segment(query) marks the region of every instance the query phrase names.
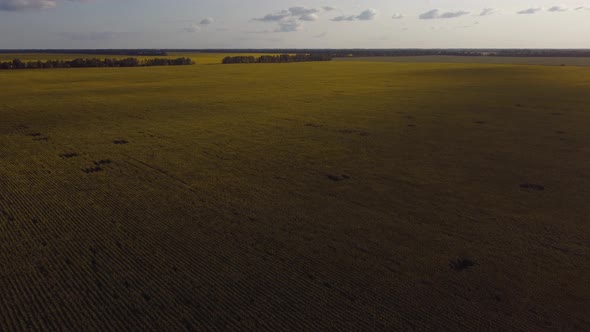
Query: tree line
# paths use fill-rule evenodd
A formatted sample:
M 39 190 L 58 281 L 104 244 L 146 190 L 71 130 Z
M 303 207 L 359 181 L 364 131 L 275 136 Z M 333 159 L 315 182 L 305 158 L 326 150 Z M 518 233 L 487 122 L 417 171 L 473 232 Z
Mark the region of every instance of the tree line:
M 320 61 L 331 61 L 332 57 L 326 54 L 298 54 L 294 55 L 284 54 L 278 55 L 265 55 L 257 57 L 251 56 L 229 56 L 225 57 L 222 61 L 223 64 L 230 64 L 253 63 L 288 63 L 297 62 Z
M 11 61 L 0 62 L 0 69 L 40 69 L 63 68 L 87 68 L 110 67 L 137 67 L 160 66 L 191 65 L 195 63 L 190 58 L 180 57 L 182 58 L 170 59 L 163 58 L 141 59 L 134 58 L 114 59 L 99 59 L 95 58 L 87 59 L 78 58 L 78 59 L 69 60 L 23 61 L 19 59 L 15 59 Z

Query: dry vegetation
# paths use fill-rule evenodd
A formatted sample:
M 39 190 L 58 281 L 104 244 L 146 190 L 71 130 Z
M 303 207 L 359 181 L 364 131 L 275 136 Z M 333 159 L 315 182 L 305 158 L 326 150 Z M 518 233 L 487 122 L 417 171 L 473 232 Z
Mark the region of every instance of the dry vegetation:
M 336 62 L 318 63 L 16 71 L 1 72 L 0 115 L 0 330 L 312 330 L 590 330 L 590 245 L 589 207 L 590 193 L 590 69 L 534 66 Z

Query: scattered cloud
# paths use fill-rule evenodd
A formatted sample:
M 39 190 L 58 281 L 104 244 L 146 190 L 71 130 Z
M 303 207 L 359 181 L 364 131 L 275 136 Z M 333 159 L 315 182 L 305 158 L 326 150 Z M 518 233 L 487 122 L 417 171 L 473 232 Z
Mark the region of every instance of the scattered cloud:
M 484 8 L 480 13 L 478 16 L 484 17 L 482 16 L 488 16 L 492 15 L 496 13 L 496 10 L 492 8 Z
M 377 10 L 371 8 L 364 11 L 359 15 L 357 17 L 358 20 L 374 20 L 375 18 L 378 14 Z
M 57 5 L 56 0 L 0 0 L 0 10 L 5 11 L 20 11 L 34 9 L 47 9 L 55 7 Z
M 358 15 L 351 15 L 345 16 L 347 15 L 338 16 L 330 20 L 336 22 L 350 21 L 354 21 L 358 20 L 365 21 L 374 20 L 378 14 L 378 11 L 374 9 L 370 8 L 362 12 Z
M 356 16 L 354 15 L 347 16 L 341 15 L 343 16 L 338 16 L 330 20 L 336 22 L 348 21 L 352 21 L 356 20 Z
M 578 11 L 579 10 L 590 10 L 590 7 L 586 6 L 582 6 L 574 8 L 574 10 Z
M 208 17 L 206 18 L 202 20 L 201 20 L 199 24 L 202 25 L 209 25 L 214 23 L 214 19 L 210 17 Z
M 440 15 L 440 18 L 444 18 L 442 19 L 449 18 L 454 18 L 470 14 L 470 12 L 466 11 L 457 11 L 455 12 L 446 12 Z
M 336 8 L 334 7 L 329 6 L 326 6 L 322 7 L 323 10 L 327 12 L 336 10 Z
M 470 14 L 470 12 L 466 11 L 462 11 L 442 12 L 437 9 L 434 9 L 419 15 L 419 19 L 425 20 L 434 19 L 446 19 L 457 18 L 466 15 Z
M 298 6 L 299 7 L 291 7 L 274 13 L 268 14 L 262 17 L 252 19 L 255 21 L 277 23 L 277 28 L 272 32 L 292 32 L 301 30 L 302 26 L 302 22 L 309 22 L 316 21 L 320 19 L 319 13 L 335 10 L 333 7 L 322 7 L 321 9 L 315 8 L 310 8 Z
M 292 8 L 282 10 L 278 12 L 274 13 L 268 14 L 260 18 L 254 18 L 255 21 L 268 22 L 279 22 L 288 19 L 296 19 L 305 21 L 309 21 L 312 17 L 314 18 L 318 16 L 317 14 L 321 12 L 322 10 L 314 8 L 298 7 L 290 7 Z
M 272 14 L 268 14 L 263 17 L 259 18 L 254 18 L 253 20 L 257 21 L 266 22 L 277 22 L 287 18 L 291 16 L 290 12 L 286 10 L 282 10 L 281 12 Z
M 302 25 L 301 23 L 295 20 L 291 20 L 293 21 L 280 22 L 278 26 L 274 31 L 275 32 L 293 32 L 298 31 L 301 29 Z
M 0 0 L 0 11 L 14 11 L 37 10 L 50 9 L 56 7 L 58 3 L 58 0 Z M 66 0 L 72 2 L 88 2 L 91 0 Z
M 292 7 L 288 9 L 288 11 L 291 15 L 292 16 L 299 16 L 299 17 L 312 14 L 316 14 L 320 12 L 320 10 L 318 9 L 313 8 L 297 7 Z
M 543 9 L 541 8 L 535 7 L 537 8 L 530 8 L 522 10 L 517 12 L 517 14 L 523 15 L 523 14 L 527 15 L 535 14 Z
M 561 6 L 553 6 L 547 9 L 549 10 L 546 11 L 553 12 L 564 12 L 569 10 L 568 8 Z
M 398 19 L 402 19 L 405 17 L 401 14 L 397 13 L 393 15 L 392 18 L 397 20 Z
M 184 30 L 185 32 L 194 33 L 198 32 L 202 29 L 201 28 L 198 24 L 192 23 L 192 24 L 185 28 Z
M 438 9 L 434 9 L 419 15 L 419 19 L 424 19 L 422 20 L 430 19 L 434 19 L 438 18 L 439 14 L 439 10 Z
M 299 17 L 299 20 L 304 21 L 315 21 L 319 20 L 319 15 L 318 15 L 314 13 L 310 14 L 306 14 Z

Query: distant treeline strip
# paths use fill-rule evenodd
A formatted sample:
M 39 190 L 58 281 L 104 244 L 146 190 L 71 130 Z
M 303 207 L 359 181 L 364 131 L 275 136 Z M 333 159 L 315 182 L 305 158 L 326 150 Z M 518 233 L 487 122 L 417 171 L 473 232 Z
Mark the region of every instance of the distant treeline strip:
M 283 54 L 279 55 L 265 55 L 257 57 L 251 56 L 229 56 L 225 57 L 222 61 L 223 64 L 231 64 L 254 63 L 287 63 L 298 62 L 321 61 L 331 61 L 332 57 L 327 54 L 298 54 L 296 55 Z
M 81 59 L 81 58 L 70 60 L 23 61 L 19 59 L 15 59 L 11 61 L 4 62 L 0 62 L 0 69 L 6 70 L 13 69 L 41 69 L 64 68 L 89 68 L 112 67 L 137 67 L 160 66 L 190 65 L 195 63 L 190 58 L 180 57 L 182 58 L 170 59 L 161 58 L 145 59 L 130 58 L 120 59 L 99 59 L 95 58 L 89 59 Z

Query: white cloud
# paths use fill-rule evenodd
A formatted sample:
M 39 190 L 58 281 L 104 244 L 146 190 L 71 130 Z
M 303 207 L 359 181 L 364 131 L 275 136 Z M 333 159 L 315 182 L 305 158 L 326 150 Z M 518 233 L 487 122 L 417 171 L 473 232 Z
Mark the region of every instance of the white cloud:
M 290 12 L 292 16 L 301 16 L 319 13 L 321 11 L 318 9 L 313 8 L 297 7 L 292 7 L 288 9 L 288 12 Z
M 0 10 L 7 11 L 17 11 L 31 9 L 45 9 L 52 8 L 56 6 L 56 0 L 0 0 Z
M 290 21 L 280 22 L 278 27 L 273 31 L 275 32 L 292 32 L 299 31 L 302 27 L 301 23 L 296 21 L 297 20 L 294 20 Z
M 496 10 L 492 8 L 484 8 L 480 13 L 478 16 L 487 16 L 492 15 L 496 13 Z
M 48 9 L 56 7 L 58 3 L 58 0 L 0 0 L 0 11 L 14 11 L 35 10 Z M 88 2 L 91 0 L 66 0 L 72 2 Z
M 438 18 L 439 14 L 439 10 L 438 9 L 434 9 L 419 15 L 419 18 L 424 20 L 429 19 L 434 19 Z
M 446 12 L 441 14 L 440 17 L 441 18 L 445 19 L 446 18 L 454 18 L 470 14 L 470 12 L 466 11 L 457 11 L 455 12 Z
M 358 20 L 365 21 L 374 20 L 378 14 L 378 11 L 374 9 L 370 8 L 357 15 L 351 15 L 345 16 L 347 15 L 338 16 L 330 20 L 335 22 L 350 21 L 354 21 Z
M 301 30 L 302 26 L 302 22 L 308 22 L 320 20 L 319 14 L 323 11 L 331 11 L 335 9 L 333 7 L 311 8 L 298 6 L 296 7 L 291 7 L 274 13 L 268 14 L 262 17 L 252 19 L 255 21 L 276 23 L 277 27 L 273 32 L 292 32 Z
M 553 6 L 547 9 L 549 10 L 546 11 L 553 12 L 564 12 L 569 10 L 568 8 L 561 6 Z
M 519 14 L 523 15 L 523 14 L 527 15 L 535 14 L 543 9 L 538 7 L 536 8 L 530 8 L 522 10 L 517 12 L 517 14 Z
M 425 20 L 434 19 L 446 19 L 455 18 L 470 14 L 470 12 L 466 11 L 460 11 L 446 12 L 442 12 L 437 9 L 434 9 L 419 15 L 419 19 Z
M 378 15 L 378 11 L 374 9 L 371 8 L 364 11 L 360 14 L 357 17 L 358 20 L 373 20 Z
M 306 14 L 299 17 L 299 20 L 304 21 L 315 21 L 319 20 L 319 16 L 316 14 Z
M 341 15 L 343 16 L 338 16 L 332 19 L 331 20 L 335 22 L 350 21 L 354 21 L 356 18 L 356 16 L 354 15 L 347 16 Z
M 203 25 L 209 25 L 214 23 L 214 19 L 210 17 L 208 17 L 200 21 L 200 24 Z
M 392 18 L 395 19 L 402 19 L 405 17 L 401 14 L 397 13 L 393 15 Z
M 268 14 L 260 18 L 254 18 L 255 21 L 268 22 L 275 22 L 280 21 L 287 18 L 291 16 L 290 12 L 286 10 L 285 10 L 280 11 L 280 12 L 272 14 Z
M 193 33 L 199 32 L 201 29 L 199 25 L 194 23 L 184 29 L 184 31 L 188 32 Z

